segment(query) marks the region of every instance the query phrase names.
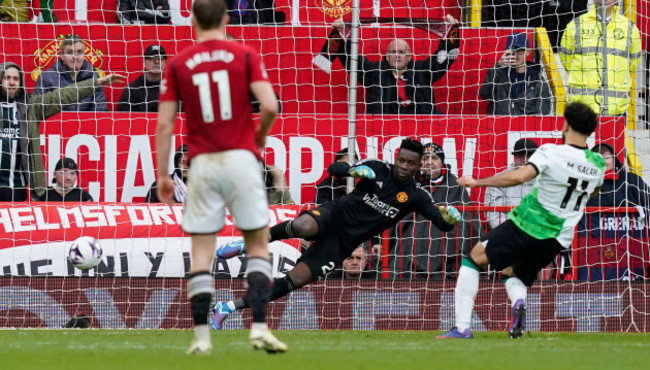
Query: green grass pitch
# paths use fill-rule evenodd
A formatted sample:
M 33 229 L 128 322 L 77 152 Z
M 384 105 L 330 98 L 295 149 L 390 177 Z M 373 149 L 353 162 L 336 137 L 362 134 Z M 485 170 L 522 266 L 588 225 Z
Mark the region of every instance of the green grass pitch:
M 474 340 L 435 340 L 436 332 L 394 331 L 276 331 L 277 336 L 289 345 L 288 353 L 273 355 L 249 349 L 246 331 L 212 331 L 214 349 L 210 356 L 192 357 L 184 354 L 193 332 L 185 330 L 38 330 L 0 330 L 0 369 L 115 369 L 119 370 L 140 369 L 221 369 L 225 370 L 254 369 L 295 369 L 299 370 L 318 369 L 338 370 L 357 369 L 617 369 L 650 369 L 650 335 L 631 333 L 533 333 L 518 340 L 508 339 L 505 332 L 477 332 Z

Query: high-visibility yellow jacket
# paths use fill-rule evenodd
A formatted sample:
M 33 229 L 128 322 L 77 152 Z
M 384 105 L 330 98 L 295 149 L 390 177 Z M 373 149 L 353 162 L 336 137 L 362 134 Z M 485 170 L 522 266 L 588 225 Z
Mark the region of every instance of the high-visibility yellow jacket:
M 590 106 L 597 114 L 619 115 L 625 113 L 629 102 L 631 82 L 641 58 L 641 42 L 639 30 L 630 20 L 618 12 L 618 7 L 614 7 L 614 13 L 606 25 L 607 85 L 603 90 L 603 44 L 601 31 L 602 27 L 595 5 L 591 10 L 570 22 L 563 35 L 559 49 L 561 61 L 568 73 L 568 102 L 580 101 Z M 608 100 L 608 112 L 603 111 L 604 107 L 603 94 L 607 94 Z

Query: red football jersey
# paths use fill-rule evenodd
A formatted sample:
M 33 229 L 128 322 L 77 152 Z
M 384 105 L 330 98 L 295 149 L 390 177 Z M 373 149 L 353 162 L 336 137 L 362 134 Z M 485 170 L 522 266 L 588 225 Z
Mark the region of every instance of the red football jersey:
M 251 150 L 259 159 L 260 154 L 255 142 L 255 124 L 252 119 L 251 95 L 249 86 L 251 82 L 269 80 L 260 56 L 252 48 L 236 42 L 221 40 L 206 40 L 184 50 L 168 62 L 161 84 L 160 101 L 181 101 L 183 109 L 186 113 L 188 132 L 189 159 L 198 154 L 237 149 Z

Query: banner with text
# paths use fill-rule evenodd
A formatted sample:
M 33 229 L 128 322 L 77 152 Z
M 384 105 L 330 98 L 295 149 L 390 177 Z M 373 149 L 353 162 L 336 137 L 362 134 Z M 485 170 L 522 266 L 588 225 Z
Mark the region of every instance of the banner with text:
M 170 206 L 161 204 L 49 203 L 33 203 L 29 204 L 0 204 L 0 271 L 1 275 L 27 276 L 171 277 L 183 277 L 188 273 L 190 265 L 190 237 L 179 228 L 182 217 L 182 205 Z M 99 240 L 103 250 L 102 261 L 98 267 L 87 271 L 77 270 L 67 259 L 70 243 L 80 236 L 92 236 Z M 280 277 L 293 267 L 300 255 L 300 243 L 296 239 L 272 242 L 269 249 L 273 255 L 273 269 L 275 277 Z M 220 277 L 243 277 L 246 267 L 247 257 L 242 256 L 228 260 L 217 259 L 213 267 L 213 273 Z M 299 206 L 271 206 L 269 213 L 270 225 L 295 218 L 299 211 Z M 221 245 L 231 241 L 241 239 L 241 235 L 233 225 L 232 219 L 228 214 L 225 227 L 219 234 L 216 244 Z

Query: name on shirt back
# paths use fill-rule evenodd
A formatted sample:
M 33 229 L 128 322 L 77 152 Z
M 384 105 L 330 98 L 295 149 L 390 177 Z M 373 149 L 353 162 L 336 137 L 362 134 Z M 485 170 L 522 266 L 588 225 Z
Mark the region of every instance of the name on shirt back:
M 208 62 L 212 62 L 221 61 L 226 63 L 230 63 L 234 59 L 234 55 L 230 52 L 225 50 L 213 50 L 212 52 L 204 51 L 196 53 L 190 58 L 185 62 L 188 69 L 192 70 L 202 63 Z

